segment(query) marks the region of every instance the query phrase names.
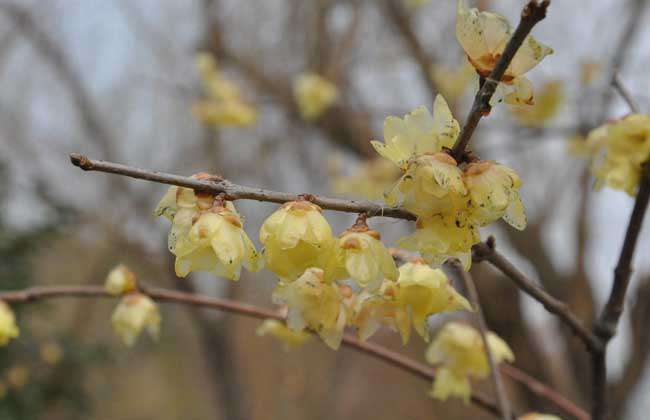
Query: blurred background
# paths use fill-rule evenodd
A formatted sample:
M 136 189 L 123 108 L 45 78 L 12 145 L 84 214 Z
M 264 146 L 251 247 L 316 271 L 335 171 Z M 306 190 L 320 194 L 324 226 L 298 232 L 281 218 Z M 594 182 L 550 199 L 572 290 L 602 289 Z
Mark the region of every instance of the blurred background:
M 270 307 L 274 278 L 270 273 L 244 274 L 238 283 L 194 274 L 182 282 L 173 274 L 173 259 L 166 249 L 167 222 L 151 215 L 166 186 L 97 173 L 83 173 L 69 164 L 68 153 L 79 152 L 97 158 L 185 175 L 203 171 L 217 173 L 237 183 L 288 191 L 373 198 L 389 183 L 367 141 L 381 138 L 384 117 L 404 114 L 421 104 L 431 108 L 436 92 L 443 93 L 462 124 L 478 85 L 475 77 L 463 67 L 464 57 L 454 35 L 456 0 L 203 0 L 178 2 L 154 0 L 2 0 L 0 6 L 0 289 L 7 290 L 37 285 L 102 284 L 107 272 L 120 262 L 129 265 L 143 284 L 202 292 Z M 430 384 L 345 348 L 334 353 L 316 340 L 288 354 L 272 338 L 255 336 L 258 321 L 178 306 L 163 306 L 162 337 L 157 344 L 144 337 L 129 350 L 112 334 L 109 319 L 115 302 L 64 299 L 16 307 L 22 337 L 0 350 L 0 419 L 349 419 L 424 419 L 489 418 L 482 412 L 455 400 L 442 404 L 427 397 Z M 602 120 L 626 115 L 627 107 L 608 85 L 615 66 L 643 109 L 649 110 L 650 16 L 644 0 L 602 0 L 586 2 L 555 0 L 546 19 L 534 31 L 535 37 L 556 50 L 529 74 L 535 85 L 537 105 L 527 112 L 500 105 L 480 125 L 472 146 L 485 159 L 496 159 L 518 170 L 524 182 L 522 192 L 529 218 L 529 227 L 522 233 L 503 225 L 482 232 L 495 235 L 503 252 L 589 323 L 604 302 L 633 202 L 623 191 L 593 191 L 585 160 L 578 156 L 580 137 Z M 490 328 L 506 339 L 516 353 L 515 365 L 585 406 L 589 404 L 590 364 L 582 345 L 535 302 L 520 294 L 512 283 L 487 267 L 476 265 L 473 269 Z M 608 356 L 615 419 L 645 419 L 650 408 L 650 372 L 646 367 L 650 346 L 646 321 L 650 320 L 650 222 L 641 234 L 626 318 Z M 225 78 L 240 87 L 242 100 L 256 109 L 256 122 L 245 127 L 208 125 L 191 110 L 205 94 L 194 60 L 199 51 L 211 53 Z M 340 97 L 322 116 L 310 122 L 301 118 L 292 93 L 292 81 L 308 69 L 336 84 Z M 257 230 L 274 205 L 240 201 L 237 206 L 247 219 L 247 232 L 259 246 Z M 395 333 L 383 330 L 372 339 L 423 362 L 426 345 L 417 337 L 404 348 Z M 506 383 L 517 408 L 559 412 L 516 383 Z M 515 25 L 524 0 L 483 0 L 473 4 L 506 15 Z M 412 228 L 405 223 L 380 218 L 370 221 L 389 245 Z M 353 222 L 353 216 L 325 212 L 337 233 Z M 474 385 L 491 393 L 489 381 Z M 432 318 L 432 329 L 447 318 Z

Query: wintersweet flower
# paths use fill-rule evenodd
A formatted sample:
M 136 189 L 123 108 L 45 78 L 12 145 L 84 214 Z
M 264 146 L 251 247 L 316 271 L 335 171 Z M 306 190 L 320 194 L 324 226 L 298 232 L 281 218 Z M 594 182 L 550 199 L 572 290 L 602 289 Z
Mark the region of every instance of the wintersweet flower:
M 471 265 L 471 247 L 480 241 L 478 226 L 464 211 L 451 214 L 440 214 L 424 219 L 419 219 L 416 223 L 416 231 L 412 234 L 398 240 L 398 246 L 406 250 L 419 252 L 428 263 L 438 266 L 451 258 L 458 258 L 467 271 Z
M 439 64 L 431 64 L 430 75 L 431 79 L 444 97 L 448 99 L 452 103 L 457 103 L 462 97 L 472 82 L 477 78 L 476 73 L 474 68 L 467 60 L 463 60 L 462 64 L 456 68 L 452 69 Z
M 293 84 L 293 92 L 301 117 L 306 120 L 315 120 L 327 111 L 337 100 L 339 96 L 339 92 L 336 85 L 318 74 L 310 72 L 306 72 L 297 76 Z
M 635 196 L 637 192 L 643 165 L 650 161 L 650 115 L 633 114 L 621 119 L 604 125 L 592 131 L 589 135 L 587 141 L 593 155 L 592 172 L 596 178 L 596 188 L 599 189 L 605 186 L 627 192 L 631 196 Z
M 411 319 L 408 307 L 398 301 L 397 296 L 396 284 L 394 281 L 384 280 L 378 292 L 371 292 L 365 289 L 357 295 L 354 302 L 351 325 L 357 328 L 358 335 L 361 341 L 365 341 L 370 337 L 375 334 L 380 327 L 385 326 L 395 331 L 398 331 L 402 339 L 404 345 L 408 343 L 411 331 Z
M 0 301 L 0 346 L 6 346 L 9 342 L 9 341 L 18 337 L 20 332 L 19 328 L 16 324 L 15 316 L 11 308 L 8 304 L 3 301 Z
M 317 267 L 324 268 L 331 257 L 330 252 L 333 247 L 334 241 L 331 229 L 326 219 L 322 216 L 320 207 L 306 200 L 287 202 L 279 209 L 266 219 L 260 230 L 260 240 L 264 246 L 263 254 L 266 262 L 266 267 L 277 275 L 285 282 L 291 281 L 299 277 L 308 267 Z
M 209 271 L 218 276 L 237 281 L 239 279 L 242 265 L 250 271 L 258 271 L 260 267 L 260 258 L 253 244 L 243 229 L 243 222 L 232 202 L 215 201 L 214 206 L 208 210 L 201 213 L 191 227 L 182 241 L 178 241 L 174 250 L 176 257 L 175 268 L 176 274 L 180 277 L 184 277 L 193 271 Z
M 159 334 L 161 319 L 157 306 L 153 300 L 144 294 L 136 293 L 132 293 L 123 297 L 121 301 L 113 312 L 112 319 L 112 323 L 114 331 L 123 341 L 129 347 L 133 345 L 142 331 L 146 329 L 149 334 L 152 338 L 157 339 Z
M 132 291 L 136 289 L 136 278 L 134 273 L 129 268 L 122 264 L 120 264 L 111 270 L 108 275 L 105 282 L 105 290 L 110 294 L 114 296 L 118 296 Z
M 429 332 L 427 324 L 428 317 L 435 314 L 460 310 L 473 311 L 470 303 L 452 287 L 446 275 L 442 270 L 429 267 L 423 260 L 416 259 L 399 267 L 399 279 L 396 286 L 396 298 L 400 305 L 408 308 L 411 316 L 414 329 L 425 341 L 429 341 Z
M 450 322 L 444 326 L 426 351 L 426 362 L 437 366 L 436 377 L 430 395 L 435 399 L 445 400 L 450 396 L 456 396 L 462 398 L 468 404 L 471 394 L 470 378 L 483 379 L 489 375 L 490 369 L 482 339 L 480 333 L 471 326 L 456 322 Z M 492 332 L 488 332 L 486 337 L 491 351 L 496 363 L 514 360 L 514 356 L 510 348 L 502 339 Z
M 459 123 L 454 119 L 447 103 L 441 95 L 437 95 L 434 104 L 433 117 L 424 106 L 418 108 L 406 115 L 403 119 L 392 116 L 386 118 L 384 124 L 384 142 L 370 141 L 378 154 L 392 162 L 405 172 L 412 158 L 429 153 L 436 153 L 441 151 L 443 147 L 451 148 L 456 140 L 460 131 Z
M 482 227 L 502 218 L 509 224 L 519 230 L 523 230 L 527 223 L 524 207 L 521 201 L 518 191 L 521 185 L 521 180 L 514 170 L 493 161 L 481 161 L 470 164 L 465 168 L 464 179 L 468 189 L 471 200 L 471 218 Z
M 381 158 L 377 158 L 361 163 L 357 169 L 349 176 L 335 175 L 331 182 L 331 189 L 338 194 L 348 195 L 358 197 L 360 196 L 372 200 L 383 199 L 386 191 L 391 187 L 395 185 L 401 174 L 400 170 L 389 161 Z
M 498 14 L 487 12 L 480 12 L 475 8 L 468 8 L 466 0 L 458 0 L 456 28 L 457 39 L 467 55 L 470 62 L 481 76 L 488 77 L 500 58 L 513 33 L 513 29 L 508 20 L 504 17 Z M 509 92 L 505 96 L 505 101 L 510 104 L 534 104 L 532 83 L 524 75 L 538 64 L 546 56 L 553 53 L 552 49 L 536 41 L 532 36 L 528 36 L 520 47 L 506 71 L 501 81 L 509 87 L 505 89 L 500 84 L 500 91 Z M 497 98 L 502 95 L 496 94 Z
M 543 86 L 540 92 L 536 95 L 534 104 L 527 106 L 515 106 L 511 108 L 511 112 L 522 126 L 538 128 L 543 126 L 557 115 L 563 103 L 564 99 L 563 85 L 561 81 L 550 81 Z
M 344 329 L 347 321 L 347 313 L 344 303 L 344 298 L 336 284 L 325 280 L 324 270 L 317 268 L 308 268 L 299 278 L 290 283 L 279 283 L 273 293 L 273 301 L 278 304 L 286 304 L 288 308 L 287 325 L 292 331 L 302 331 L 307 328 L 317 333 L 329 347 L 335 350 L 340 346 Z
M 328 267 L 328 271 L 338 271 L 334 275 L 339 279 L 350 278 L 361 287 L 373 291 L 378 290 L 384 279 L 393 281 L 397 280 L 398 272 L 394 261 L 388 250 L 381 241 L 380 233 L 369 229 L 364 218 L 361 219 L 341 235 L 336 246 L 334 268 Z
M 311 338 L 310 334 L 304 331 L 294 331 L 288 328 L 285 323 L 272 319 L 267 319 L 257 328 L 256 333 L 259 336 L 265 336 L 269 335 L 277 339 L 283 343 L 284 350 L 286 351 L 300 347 Z
M 433 154 L 426 154 L 411 160 L 405 173 L 391 190 L 386 195 L 385 201 L 388 205 L 395 206 L 400 205 L 419 217 L 425 218 L 442 213 L 449 213 L 466 206 L 467 198 L 467 190 L 463 180 L 462 173 L 453 157 L 443 151 Z
M 561 418 L 554 415 L 543 414 L 539 413 L 529 413 L 519 417 L 519 420 L 562 420 Z

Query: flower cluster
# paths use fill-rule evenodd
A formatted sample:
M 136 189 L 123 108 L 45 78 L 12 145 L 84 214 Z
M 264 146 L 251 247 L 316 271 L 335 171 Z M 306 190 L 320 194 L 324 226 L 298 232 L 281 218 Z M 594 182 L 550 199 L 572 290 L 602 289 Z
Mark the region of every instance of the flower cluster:
M 627 192 L 630 196 L 635 196 L 639 185 L 643 165 L 650 161 L 650 115 L 633 114 L 621 119 L 604 125 L 592 131 L 587 138 L 585 147 L 581 150 L 592 158 L 592 172 L 596 178 L 596 189 L 605 186 Z
M 480 12 L 475 8 L 468 8 L 466 0 L 458 0 L 456 28 L 456 35 L 458 40 L 469 60 L 481 77 L 488 77 L 496 65 L 513 33 L 513 28 L 507 19 L 501 15 L 489 12 Z M 520 47 L 506 71 L 492 100 L 496 102 L 504 98 L 506 103 L 514 105 L 527 104 L 531 106 L 534 102 L 533 85 L 524 75 L 533 68 L 548 55 L 553 53 L 553 49 L 536 41 L 532 36 L 528 36 Z
M 244 101 L 238 87 L 222 76 L 212 55 L 206 53 L 202 53 L 197 56 L 196 65 L 201 77 L 205 96 L 194 103 L 192 109 L 193 114 L 198 120 L 207 125 L 216 127 L 237 126 L 248 126 L 255 123 L 257 116 L 256 110 Z
M 450 396 L 461 397 L 467 404 L 471 395 L 471 389 L 470 378 L 485 379 L 490 373 L 490 367 L 482 338 L 479 332 L 471 326 L 457 322 L 449 322 L 439 331 L 435 339 L 426 351 L 426 361 L 437 366 L 435 379 L 430 395 L 437 399 L 445 400 Z M 514 361 L 514 356 L 510 348 L 502 339 L 492 332 L 488 332 L 486 337 L 489 348 L 497 364 L 503 361 Z
M 310 72 L 306 72 L 297 76 L 293 84 L 293 92 L 301 117 L 307 121 L 316 120 L 328 110 L 337 100 L 339 96 L 339 91 L 336 85 L 318 74 Z
M 511 169 L 493 161 L 476 161 L 460 165 L 445 150 L 451 148 L 459 135 L 459 126 L 443 97 L 439 95 L 435 100 L 433 117 L 425 107 L 418 108 L 403 118 L 387 117 L 384 126 L 384 143 L 373 140 L 372 144 L 378 153 L 402 169 L 403 175 L 386 196 L 386 203 L 393 206 L 399 205 L 415 214 L 418 218 L 416 232 L 398 242 L 400 246 L 408 250 L 418 251 L 430 263 L 438 265 L 450 258 L 459 258 L 467 269 L 471 262 L 471 247 L 480 241 L 478 228 L 489 224 L 501 218 L 517 229 L 525 229 L 526 217 L 518 191 L 521 185 L 520 177 Z

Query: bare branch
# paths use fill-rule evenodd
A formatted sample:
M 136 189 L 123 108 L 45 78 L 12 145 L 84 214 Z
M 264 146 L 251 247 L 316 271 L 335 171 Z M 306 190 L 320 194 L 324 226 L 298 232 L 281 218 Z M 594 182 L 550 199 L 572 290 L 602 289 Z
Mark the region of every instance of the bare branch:
M 622 97 L 626 102 L 630 109 L 634 113 L 640 113 L 640 108 L 629 91 L 622 82 L 618 73 L 615 73 L 613 81 L 613 85 Z
M 513 58 L 535 25 L 546 17 L 546 13 L 547 9 L 550 4 L 550 0 L 544 0 L 538 3 L 537 0 L 530 0 L 524 8 L 521 15 L 521 19 L 516 29 L 491 73 L 485 80 L 482 86 L 476 95 L 469 115 L 465 124 L 452 150 L 451 154 L 456 160 L 460 160 L 472 136 L 482 117 L 490 111 L 490 101 Z
M 576 317 L 565 303 L 553 297 L 536 284 L 510 262 L 502 255 L 495 250 L 493 237 L 486 242 L 481 242 L 473 247 L 473 259 L 478 262 L 487 261 L 504 273 L 508 277 L 524 292 L 542 304 L 546 310 L 559 317 L 561 321 L 567 325 L 584 343 L 589 351 L 596 353 L 602 350 L 602 345 L 599 339 L 584 326 L 581 320 Z
M 202 191 L 217 194 L 225 194 L 226 200 L 237 200 L 244 199 L 277 203 L 281 204 L 286 202 L 306 199 L 324 209 L 353 213 L 365 213 L 370 217 L 382 216 L 408 220 L 416 220 L 415 215 L 401 208 L 387 208 L 383 206 L 369 201 L 353 200 L 345 200 L 307 194 L 296 194 L 248 187 L 239 185 L 223 180 L 214 182 L 160 172 L 137 168 L 115 163 L 89 159 L 85 156 L 76 153 L 70 155 L 72 164 L 86 171 L 100 171 L 154 182 L 191 188 L 197 191 Z

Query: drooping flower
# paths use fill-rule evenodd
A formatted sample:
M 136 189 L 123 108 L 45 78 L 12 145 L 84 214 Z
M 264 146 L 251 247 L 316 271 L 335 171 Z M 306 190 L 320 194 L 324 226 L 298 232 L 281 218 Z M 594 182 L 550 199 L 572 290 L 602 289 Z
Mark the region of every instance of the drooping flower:
M 470 378 L 483 379 L 489 375 L 490 369 L 488 360 L 480 333 L 471 326 L 457 322 L 450 322 L 444 326 L 426 351 L 426 362 L 437 366 L 436 377 L 430 394 L 433 398 L 445 400 L 450 396 L 456 396 L 461 398 L 468 404 L 471 393 Z M 487 332 L 488 345 L 497 364 L 506 361 L 514 361 L 514 356 L 511 349 L 502 339 L 492 332 Z
M 263 252 L 267 268 L 279 276 L 282 281 L 289 282 L 299 277 L 308 267 L 317 267 L 324 268 L 331 256 L 330 252 L 334 243 L 331 228 L 326 219 L 322 216 L 320 207 L 308 201 L 302 200 L 286 203 L 279 209 L 266 219 L 260 230 L 260 240 L 265 247 Z
M 450 213 L 466 206 L 467 198 L 467 190 L 463 180 L 462 173 L 453 157 L 443 151 L 433 154 L 426 154 L 411 160 L 404 174 L 391 190 L 387 194 L 385 200 L 388 205 L 395 206 L 400 205 L 421 218 L 431 217 L 435 214 Z
M 225 78 L 219 70 L 217 64 L 212 55 L 205 53 L 197 54 L 196 66 L 200 74 L 205 94 L 203 98 L 196 101 L 192 107 L 192 112 L 197 119 L 205 124 L 217 127 L 230 126 L 247 126 L 253 124 L 257 118 L 257 111 L 243 100 L 239 88 L 233 83 Z
M 650 161 L 650 115 L 633 114 L 621 119 L 604 125 L 592 131 L 589 135 L 587 141 L 593 155 L 592 172 L 596 179 L 596 188 L 599 189 L 605 186 L 627 192 L 630 196 L 635 196 L 637 192 L 643 165 Z
M 392 281 L 397 280 L 398 272 L 394 261 L 388 250 L 381 241 L 380 233 L 369 229 L 362 215 L 358 221 L 341 235 L 337 243 L 333 257 L 336 261 L 331 261 L 326 271 L 338 279 L 350 278 L 358 285 L 371 291 L 376 291 L 381 285 L 384 279 Z
M 463 60 L 462 64 L 456 68 L 452 69 L 440 64 L 435 63 L 431 65 L 430 76 L 432 80 L 443 96 L 453 104 L 458 102 L 466 91 L 472 81 L 476 79 L 476 73 L 474 68 L 467 60 Z
M 129 268 L 122 264 L 120 264 L 111 270 L 108 275 L 105 282 L 105 289 L 110 295 L 118 296 L 132 291 L 136 289 L 136 278 L 134 273 Z
M 273 293 L 274 302 L 280 304 L 286 304 L 288 308 L 287 325 L 292 331 L 303 331 L 306 327 L 317 333 L 329 347 L 336 350 L 340 345 L 347 320 L 344 297 L 340 292 L 338 285 L 325 280 L 324 270 L 317 268 L 308 268 L 299 278 L 290 283 L 279 283 Z
M 6 346 L 9 342 L 9 341 L 18 337 L 20 332 L 19 328 L 16 324 L 15 316 L 11 308 L 8 304 L 3 301 L 0 301 L 0 346 Z
M 385 192 L 394 185 L 399 178 L 401 174 L 400 170 L 389 161 L 381 158 L 378 158 L 362 162 L 357 169 L 349 176 L 335 175 L 331 182 L 331 188 L 335 193 L 357 197 L 363 197 L 372 200 L 383 199 Z
M 174 252 L 176 256 L 175 268 L 177 276 L 184 277 L 192 271 L 209 271 L 218 276 L 237 281 L 239 278 L 242 265 L 250 271 L 256 271 L 260 269 L 260 257 L 251 241 L 243 228 L 243 223 L 232 202 L 216 202 L 210 210 L 202 212 L 195 221 L 182 241 L 177 242 Z
M 428 263 L 438 266 L 451 258 L 458 258 L 466 269 L 470 269 L 471 261 L 471 247 L 480 241 L 480 237 L 477 225 L 464 211 L 450 214 L 440 214 L 424 219 L 419 219 L 416 223 L 416 231 L 412 234 L 398 240 L 398 246 L 407 250 L 419 252 Z
M 315 120 L 331 107 L 337 100 L 339 96 L 339 92 L 337 87 L 334 83 L 315 73 L 307 72 L 297 76 L 293 84 L 293 93 L 301 115 L 304 120 Z
M 153 300 L 144 294 L 136 293 L 132 293 L 123 297 L 121 301 L 113 312 L 112 319 L 112 323 L 114 331 L 123 341 L 128 346 L 132 346 L 142 331 L 146 329 L 149 334 L 152 338 L 157 339 L 159 334 L 161 319 L 157 306 Z
M 518 191 L 521 185 L 521 180 L 514 170 L 493 161 L 481 161 L 470 164 L 465 168 L 464 179 L 468 189 L 471 200 L 471 218 L 482 227 L 502 218 L 509 224 L 519 230 L 526 228 L 527 220 L 524 207 L 521 201 Z
M 380 327 L 385 326 L 395 331 L 398 331 L 402 339 L 404 345 L 408 343 L 411 331 L 411 319 L 408 307 L 402 304 L 397 298 L 396 284 L 394 281 L 384 280 L 378 292 L 372 292 L 365 289 L 356 296 L 353 307 L 351 325 L 357 328 L 359 338 L 364 341 L 376 333 Z
M 414 328 L 425 341 L 429 341 L 429 332 L 427 324 L 428 317 L 435 314 L 460 310 L 472 310 L 470 303 L 453 288 L 444 272 L 440 269 L 434 269 L 430 267 L 422 260 L 416 259 L 399 267 L 399 278 L 396 288 L 396 300 L 403 306 L 408 308 Z
M 460 131 L 460 127 L 458 123 L 453 117 L 448 105 L 442 96 L 438 95 L 434 103 L 434 116 L 430 114 L 426 107 L 420 107 L 408 114 L 403 119 L 392 116 L 386 118 L 384 124 L 384 142 L 371 141 L 372 145 L 381 156 L 389 160 L 404 171 L 408 169 L 408 164 L 412 158 L 429 153 L 436 153 L 441 151 L 443 147 L 451 148 L 456 140 Z
M 515 106 L 511 107 L 511 112 L 521 125 L 528 127 L 533 127 L 537 128 L 542 127 L 556 116 L 564 100 L 563 85 L 560 81 L 555 80 L 546 83 L 535 97 L 535 104 L 526 106 Z
M 288 328 L 285 323 L 272 319 L 267 319 L 257 328 L 256 333 L 259 336 L 265 336 L 269 335 L 281 341 L 285 350 L 295 349 L 301 346 L 311 338 L 310 334 L 304 331 L 294 331 Z
M 560 417 L 553 415 L 537 413 L 529 413 L 519 417 L 519 420 L 562 420 Z
M 480 12 L 475 8 L 469 8 L 466 0 L 458 0 L 456 28 L 456 35 L 460 44 L 467 55 L 470 62 L 481 76 L 488 77 L 497 63 L 513 33 L 513 29 L 508 20 L 504 17 L 498 14 L 487 12 Z M 505 95 L 505 101 L 510 104 L 534 104 L 532 83 L 524 75 L 538 64 L 546 56 L 553 53 L 552 49 L 536 41 L 532 36 L 528 36 L 520 47 L 506 71 L 501 82 L 509 87 L 510 92 Z M 502 96 L 498 94 L 494 97 Z

